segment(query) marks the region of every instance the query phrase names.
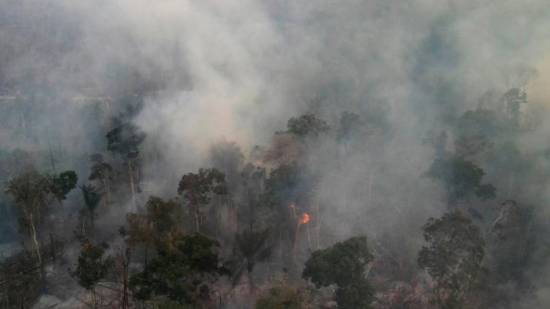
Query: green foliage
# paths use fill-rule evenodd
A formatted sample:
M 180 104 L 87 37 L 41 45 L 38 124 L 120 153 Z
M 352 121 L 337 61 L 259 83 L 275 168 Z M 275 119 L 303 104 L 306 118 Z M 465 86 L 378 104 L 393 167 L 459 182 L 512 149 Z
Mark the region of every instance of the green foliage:
M 75 188 L 78 180 L 77 174 L 73 171 L 65 171 L 59 174 L 51 176 L 51 192 L 55 195 L 58 200 L 65 200 L 68 193 Z
M 350 284 L 343 286 L 339 287 L 336 291 L 335 299 L 336 299 L 338 304 L 338 308 L 345 309 L 350 309 L 371 308 L 371 304 L 374 298 L 374 293 L 369 283 L 366 279 L 362 278 L 357 278 Z
M 174 242 L 174 247 L 159 250 L 158 255 L 147 264 L 144 270 L 131 276 L 129 283 L 137 299 L 146 300 L 164 296 L 181 304 L 197 304 L 208 299 L 210 293 L 208 285 L 223 271 L 218 267 L 218 256 L 216 252 L 217 242 L 199 234 L 184 236 L 179 236 Z
M 159 238 L 164 238 L 167 234 L 179 229 L 179 225 L 181 224 L 182 216 L 180 206 L 175 201 L 171 200 L 165 201 L 158 197 L 151 196 L 146 204 L 147 216 L 152 227 L 153 233 Z
M 489 199 L 494 198 L 496 189 L 491 184 L 481 184 L 484 173 L 482 169 L 472 162 L 460 157 L 453 157 L 449 158 L 440 158 L 435 160 L 432 164 L 427 175 L 442 182 L 446 189 L 449 196 L 449 200 L 453 202 L 467 198 L 474 195 L 482 199 Z
M 184 200 L 187 202 L 194 217 L 195 223 L 195 232 L 199 232 L 201 224 L 201 207 L 209 203 L 213 194 L 220 195 L 227 195 L 227 185 L 225 179 L 225 174 L 215 168 L 207 169 L 200 168 L 198 173 L 190 173 L 183 175 L 178 185 L 177 193 L 183 196 Z
M 421 268 L 425 269 L 435 282 L 434 294 L 435 300 L 441 308 L 462 308 L 463 299 L 465 294 L 472 289 L 483 273 L 482 264 L 485 244 L 478 227 L 474 225 L 470 219 L 458 211 L 453 211 L 438 219 L 430 218 L 423 228 L 425 239 L 428 245 L 421 248 L 418 257 L 418 263 Z
M 294 117 L 288 120 L 287 126 L 288 132 L 299 137 L 317 137 L 328 132 L 330 129 L 329 125 L 323 120 L 319 119 L 313 114 L 305 114 L 296 118 Z
M 100 154 L 94 154 L 91 158 L 92 164 L 90 174 L 88 179 L 91 181 L 98 180 L 102 182 L 112 179 L 112 167 L 109 163 L 105 162 L 103 156 Z
M 210 169 L 205 169 L 201 168 L 197 173 L 190 173 L 183 175 L 179 183 L 177 192 L 181 195 L 193 205 L 204 204 L 209 204 L 211 193 L 222 195 L 227 194 L 226 190 L 225 175 L 220 171 L 214 168 Z
M 129 122 L 121 122 L 106 134 L 107 142 L 107 149 L 112 152 L 118 154 L 127 160 L 133 159 L 137 157 L 139 153 L 139 147 L 145 139 L 146 135 L 135 125 Z
M 131 245 L 140 243 L 149 246 L 153 246 L 160 247 L 169 246 L 173 237 L 179 235 L 183 232 L 180 226 L 183 219 L 180 205 L 172 200 L 166 201 L 158 197 L 151 196 L 145 206 L 146 210 L 146 214 L 139 214 L 131 213 L 127 215 L 128 229 L 127 233 L 129 242 Z
M 93 216 L 97 207 L 98 206 L 101 199 L 101 196 L 92 185 L 84 185 L 80 187 L 85 205 L 89 213 Z
M 30 236 L 36 236 L 38 227 L 43 221 L 44 215 L 49 209 L 49 205 L 52 201 L 52 186 L 50 178 L 34 170 L 30 170 L 21 174 L 17 177 L 10 180 L 8 183 L 6 192 L 13 198 L 19 218 L 20 226 L 21 231 Z
M 0 261 L 0 303 L 3 308 L 32 308 L 42 291 L 42 284 L 40 268 L 36 266 L 35 257 L 27 251 L 22 251 L 4 260 Z
M 266 192 L 263 198 L 266 204 L 272 207 L 280 206 L 285 207 L 291 202 L 297 200 L 299 195 L 304 191 L 301 185 L 303 182 L 301 169 L 295 164 L 290 165 L 282 165 L 272 171 L 265 183 Z
M 331 247 L 313 252 L 311 256 L 306 263 L 302 277 L 310 280 L 318 286 L 328 286 L 334 284 L 338 286 L 336 293 L 336 300 L 340 308 L 370 308 L 370 304 L 373 300 L 373 291 L 365 277 L 365 273 L 367 265 L 373 258 L 368 248 L 366 237 L 353 237 L 345 241 L 337 243 Z
M 373 258 L 368 248 L 366 237 L 353 237 L 345 241 L 340 242 L 328 248 L 315 251 L 307 261 L 303 273 L 303 277 L 312 280 L 317 286 L 327 286 L 333 284 L 340 286 L 345 286 L 353 282 L 355 279 L 364 277 L 364 272 L 367 265 Z
M 8 183 L 6 191 L 14 200 L 16 204 L 25 208 L 25 211 L 29 211 L 34 208 L 40 208 L 45 206 L 49 200 L 51 187 L 50 179 L 34 170 L 31 170 L 23 173 L 15 178 L 11 179 Z
M 98 282 L 107 275 L 112 265 L 112 259 L 104 257 L 106 246 L 97 246 L 86 240 L 82 243 L 80 256 L 79 256 L 76 270 L 72 274 L 77 278 L 80 285 L 87 290 L 93 290 Z
M 303 296 L 300 292 L 293 288 L 286 286 L 278 286 L 270 289 L 269 292 L 258 299 L 255 306 L 256 309 L 302 309 L 306 308 L 304 304 L 305 300 Z

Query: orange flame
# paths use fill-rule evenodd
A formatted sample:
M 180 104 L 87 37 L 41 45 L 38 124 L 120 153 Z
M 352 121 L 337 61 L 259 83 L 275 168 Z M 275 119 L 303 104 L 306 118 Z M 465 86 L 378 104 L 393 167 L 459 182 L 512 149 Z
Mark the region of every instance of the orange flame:
M 311 219 L 309 214 L 307 213 L 303 213 L 300 219 L 299 224 L 307 224 L 310 220 Z

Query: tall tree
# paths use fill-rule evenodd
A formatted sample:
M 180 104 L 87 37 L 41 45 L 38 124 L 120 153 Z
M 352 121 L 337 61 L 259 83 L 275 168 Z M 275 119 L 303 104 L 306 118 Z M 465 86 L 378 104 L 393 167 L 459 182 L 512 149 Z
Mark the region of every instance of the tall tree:
M 92 308 L 97 308 L 98 304 L 95 290 L 97 283 L 107 275 L 112 264 L 112 259 L 104 256 L 105 254 L 106 245 L 99 246 L 95 245 L 86 239 L 81 246 L 81 250 L 76 269 L 72 274 L 76 277 L 80 286 L 91 292 L 92 296 Z
M 294 117 L 288 120 L 287 124 L 287 128 L 288 132 L 301 138 L 312 137 L 314 138 L 326 133 L 330 130 L 330 126 L 323 120 L 318 118 L 313 114 L 309 113 L 310 114 L 305 114 L 298 117 Z
M 94 184 L 97 188 L 98 187 L 104 197 L 104 203 L 106 207 L 110 202 L 111 187 L 111 183 L 113 179 L 113 169 L 111 165 L 107 162 L 106 162 L 101 154 L 95 154 L 91 156 L 91 164 L 92 162 L 90 173 L 88 180 L 92 182 L 98 182 L 100 185 Z
M 51 186 L 50 190 L 55 196 L 60 203 L 66 199 L 66 195 L 72 190 L 76 187 L 78 180 L 77 174 L 73 171 L 69 170 L 70 171 L 65 171 L 57 175 L 54 175 L 50 177 Z
M 142 132 L 140 128 L 128 121 L 115 121 L 115 125 L 113 129 L 107 133 L 106 137 L 107 139 L 107 149 L 112 152 L 118 154 L 122 159 L 127 167 L 132 200 L 134 207 L 136 206 L 136 195 L 137 189 L 136 178 L 136 170 L 139 159 L 140 150 L 139 149 L 146 136 L 144 132 Z
M 67 193 L 73 188 L 76 183 L 76 174 L 71 171 L 64 172 L 58 175 L 49 176 L 41 174 L 35 170 L 30 170 L 9 181 L 7 187 L 7 193 L 12 196 L 19 215 L 20 231 L 30 239 L 32 249 L 35 253 L 38 264 L 42 267 L 42 256 L 40 248 L 40 234 L 42 226 L 49 211 L 49 207 L 53 199 L 61 201 L 65 198 Z
M 484 256 L 485 243 L 478 227 L 474 225 L 470 219 L 457 210 L 446 214 L 440 219 L 430 218 L 423 228 L 425 239 L 427 243 L 420 251 L 418 257 L 418 263 L 421 268 L 425 269 L 435 282 L 433 293 L 434 300 L 441 309 L 457 309 L 464 308 L 464 303 L 467 293 L 471 291 L 479 281 L 483 273 L 482 263 Z
M 454 204 L 459 201 L 467 199 L 473 196 L 483 199 L 490 199 L 495 197 L 495 187 L 490 184 L 483 184 L 482 179 L 485 174 L 483 170 L 473 162 L 460 157 L 452 156 L 451 157 L 439 158 L 433 162 L 427 174 L 429 176 L 442 182 L 446 189 L 449 199 L 450 204 Z
M 250 290 L 255 288 L 252 276 L 252 272 L 256 264 L 257 263 L 265 260 L 270 257 L 272 250 L 272 245 L 269 240 L 270 232 L 268 229 L 256 231 L 257 230 L 246 230 L 236 235 L 236 242 L 234 250 L 237 265 L 232 272 L 234 283 L 238 280 L 245 270 L 248 275 L 248 279 Z
M 164 249 L 172 244 L 172 240 L 183 234 L 182 221 L 183 223 L 183 216 L 180 205 L 172 200 L 166 201 L 158 197 L 151 196 L 145 206 L 146 210 L 145 213 L 131 213 L 127 215 L 128 229 L 126 233 L 128 237 L 127 240 L 130 246 L 133 247 L 140 245 L 144 247 L 144 254 L 145 264 L 147 264 L 148 254 L 150 249 L 157 248 Z
M 225 174 L 214 168 L 210 169 L 205 169 L 201 168 L 197 173 L 189 173 L 184 175 L 180 180 L 177 191 L 188 204 L 194 219 L 195 228 L 195 232 L 200 232 L 200 229 L 202 221 L 202 212 L 201 208 L 208 204 L 213 194 L 220 196 L 228 194 L 227 193 Z
M 366 278 L 366 268 L 373 258 L 368 247 L 366 237 L 353 237 L 345 241 L 340 242 L 328 248 L 315 251 L 306 262 L 302 275 L 303 278 L 310 280 L 318 287 L 326 287 L 334 284 L 337 286 L 336 295 L 336 300 L 338 304 L 338 308 L 347 309 L 366 309 L 371 308 L 371 304 L 374 299 L 374 293 L 372 288 Z
M 96 210 L 99 203 L 101 199 L 101 195 L 97 191 L 92 185 L 81 185 L 80 188 L 82 195 L 85 207 L 82 214 L 84 220 L 89 222 L 90 228 L 92 231 L 95 227 Z M 86 234 L 84 230 L 80 232 L 82 232 L 83 236 Z M 85 226 L 85 222 L 82 222 L 83 226 Z
M 289 285 L 280 285 L 272 288 L 258 299 L 255 306 L 255 309 L 303 309 L 309 308 L 309 306 L 306 306 L 306 297 L 298 290 L 288 286 Z
M 131 276 L 129 283 L 135 297 L 140 300 L 153 300 L 164 297 L 183 305 L 190 305 L 194 308 L 201 308 L 200 306 L 209 300 L 211 292 L 209 286 L 223 271 L 219 267 L 218 255 L 216 251 L 218 243 L 200 234 L 180 236 L 173 240 L 172 248 L 162 248 L 158 251 L 158 255 L 148 263 L 144 270 Z

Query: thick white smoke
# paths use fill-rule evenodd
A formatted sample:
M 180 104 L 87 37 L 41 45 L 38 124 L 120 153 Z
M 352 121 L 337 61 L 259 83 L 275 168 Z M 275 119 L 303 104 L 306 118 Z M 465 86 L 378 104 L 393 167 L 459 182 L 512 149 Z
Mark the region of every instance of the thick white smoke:
M 268 144 L 274 131 L 283 130 L 288 117 L 311 111 L 334 123 L 341 112 L 349 110 L 387 118 L 392 135 L 383 152 L 368 145 L 345 159 L 320 149 L 312 164 L 323 175 L 317 195 L 327 208 L 327 224 L 334 227 L 335 238 L 342 238 L 360 231 L 378 237 L 393 232 L 399 238 L 410 234 L 411 255 L 417 250 L 421 224 L 426 218 L 444 211 L 441 189 L 421 176 L 433 159 L 432 149 L 421 141 L 434 126 L 445 127 L 449 118 L 477 106 L 479 97 L 488 90 L 501 90 L 527 85 L 537 68 L 540 78 L 530 85 L 537 102 L 548 100 L 545 84 L 548 68 L 547 61 L 541 64 L 550 46 L 550 7 L 546 0 L 415 0 L 409 1 L 361 0 L 200 0 L 111 0 L 89 1 L 51 0 L 0 0 L 0 52 L 6 52 L 0 72 L 7 88 L 25 92 L 26 87 L 50 87 L 63 96 L 113 96 L 126 91 L 147 93 L 145 105 L 135 121 L 148 135 L 146 151 L 162 153 L 162 160 L 144 172 L 154 184 L 152 191 L 175 192 L 176 178 L 205 164 L 208 148 L 221 139 L 235 141 L 247 152 L 256 144 Z M 82 120 L 73 118 L 51 125 L 82 129 Z M 540 132 L 527 146 L 536 147 L 543 138 Z M 22 83 L 30 77 L 34 82 L 29 85 Z M 52 116 L 45 112 L 44 119 L 58 119 Z M 11 142 L 7 137 L 0 140 L 7 145 Z M 82 145 L 70 142 L 75 149 Z M 58 104 L 72 104 L 70 100 Z

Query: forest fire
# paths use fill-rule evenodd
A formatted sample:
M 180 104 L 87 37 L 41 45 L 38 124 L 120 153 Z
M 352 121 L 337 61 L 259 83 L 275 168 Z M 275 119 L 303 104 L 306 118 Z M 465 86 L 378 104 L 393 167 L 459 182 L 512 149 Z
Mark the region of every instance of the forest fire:
M 307 213 L 303 213 L 300 219 L 299 224 L 308 224 L 311 218 L 309 214 Z
M 337 309 L 550 309 L 550 223 L 548 219 L 550 91 L 550 0 L 491 0 L 329 1 L 294 0 L 202 1 L 133 1 L 0 0 L 0 303 L 0 309 L 27 308 L 143 309 L 148 308 Z

